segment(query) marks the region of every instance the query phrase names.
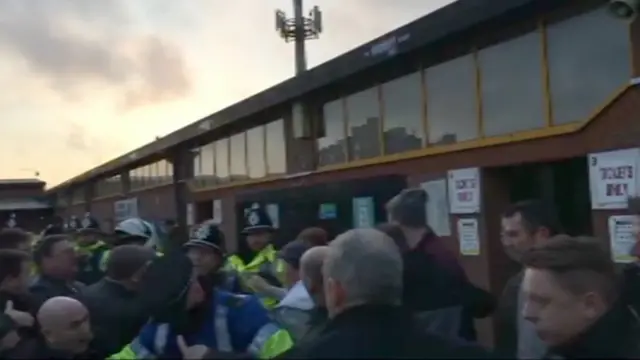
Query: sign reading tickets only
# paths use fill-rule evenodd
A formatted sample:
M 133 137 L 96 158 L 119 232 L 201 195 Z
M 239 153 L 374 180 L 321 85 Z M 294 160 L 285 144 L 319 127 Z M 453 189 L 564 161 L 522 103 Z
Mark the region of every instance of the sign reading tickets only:
M 592 209 L 625 209 L 627 206 L 627 201 L 630 196 L 637 196 L 639 187 L 638 176 L 638 170 L 640 167 L 640 148 L 634 148 L 600 153 L 590 154 L 588 158 L 590 186 Z
M 452 170 L 448 172 L 448 190 L 450 210 L 450 214 L 471 214 L 480 212 L 481 191 L 480 182 L 480 168 L 467 168 L 463 169 Z

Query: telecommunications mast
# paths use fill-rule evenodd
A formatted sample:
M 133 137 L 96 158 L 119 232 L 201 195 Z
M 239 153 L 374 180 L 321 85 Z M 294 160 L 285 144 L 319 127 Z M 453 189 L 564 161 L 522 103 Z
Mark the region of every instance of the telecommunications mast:
M 293 41 L 295 44 L 295 63 L 296 75 L 306 71 L 307 67 L 306 61 L 305 40 L 317 39 L 322 31 L 322 14 L 319 8 L 315 5 L 310 12 L 308 17 L 303 17 L 303 7 L 302 0 L 293 0 L 294 18 L 288 18 L 285 12 L 281 10 L 276 10 L 275 14 L 276 30 L 281 38 L 288 42 Z

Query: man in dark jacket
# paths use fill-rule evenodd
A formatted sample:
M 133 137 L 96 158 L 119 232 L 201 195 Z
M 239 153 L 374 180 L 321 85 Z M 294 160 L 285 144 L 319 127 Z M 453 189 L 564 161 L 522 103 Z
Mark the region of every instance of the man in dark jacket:
M 600 240 L 591 238 L 573 238 L 563 234 L 552 238 L 546 243 L 535 246 L 522 256 L 522 262 L 525 267 L 522 285 L 522 291 L 525 299 L 524 314 L 525 319 L 532 323 L 537 334 L 548 347 L 547 358 L 579 359 L 623 359 L 640 358 L 640 323 L 636 313 L 632 311 L 621 294 L 620 282 L 615 265 L 606 248 Z
M 34 337 L 37 333 L 37 329 L 34 323 L 34 319 L 35 311 L 27 290 L 30 272 L 30 259 L 28 254 L 18 250 L 0 250 L 0 310 L 4 310 L 4 315 L 8 316 L 13 322 L 20 337 Z
M 337 237 L 329 246 L 329 251 L 323 267 L 326 303 L 330 321 L 317 338 L 307 343 L 302 344 L 287 354 L 286 358 L 318 359 L 353 358 L 491 358 L 487 352 L 479 347 L 460 342 L 428 332 L 416 321 L 413 314 L 402 307 L 403 289 L 403 264 L 401 255 L 394 242 L 383 233 L 373 229 L 360 229 L 349 231 Z
M 73 244 L 66 235 L 53 235 L 44 238 L 39 242 L 34 251 L 33 256 L 34 261 L 38 269 L 39 275 L 30 286 L 29 289 L 34 301 L 34 308 L 38 308 L 45 301 L 50 298 L 58 296 L 72 296 L 78 293 L 84 285 L 75 280 L 78 270 L 76 255 Z
M 426 205 L 429 195 L 422 189 L 408 189 L 401 192 L 386 205 L 391 223 L 381 228 L 394 240 L 403 253 L 404 267 L 404 305 L 417 313 L 423 323 L 431 330 L 443 334 L 460 337 L 470 341 L 476 340 L 474 319 L 488 316 L 495 306 L 493 297 L 486 291 L 473 285 L 468 279 L 464 270 L 456 257 L 426 223 Z
M 520 265 L 523 254 L 534 245 L 547 242 L 549 238 L 559 232 L 560 228 L 554 208 L 537 200 L 530 200 L 516 203 L 508 208 L 503 214 L 501 221 L 502 234 L 501 239 L 505 252 L 511 259 Z M 501 354 L 507 357 L 528 358 L 540 358 L 546 351 L 544 344 L 535 333 L 532 325 L 523 319 L 522 315 L 523 301 L 520 290 L 524 271 L 522 270 L 508 280 L 501 295 L 496 316 L 496 330 L 497 334 L 496 347 Z
M 115 354 L 132 341 L 149 318 L 150 312 L 138 298 L 137 291 L 144 272 L 156 255 L 154 249 L 135 245 L 122 245 L 113 250 L 107 262 L 106 277 L 100 281 L 83 289 L 80 294 L 79 298 L 89 311 L 94 335 L 93 348 L 105 354 Z

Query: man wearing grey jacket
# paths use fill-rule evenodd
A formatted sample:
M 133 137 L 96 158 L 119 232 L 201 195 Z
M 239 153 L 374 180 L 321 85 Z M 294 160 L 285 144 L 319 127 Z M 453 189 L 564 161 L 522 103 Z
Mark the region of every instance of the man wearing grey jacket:
M 525 320 L 522 314 L 524 300 L 521 294 L 521 286 L 523 275 L 521 270 L 507 282 L 500 299 L 496 319 L 497 334 L 496 349 L 506 357 L 522 359 L 541 359 L 546 353 L 546 347 L 537 335 L 532 324 Z M 554 209 L 537 200 L 517 202 L 504 212 L 501 220 L 502 234 L 501 238 L 505 252 L 513 260 L 519 263 L 522 256 L 531 246 L 546 241 L 560 231 Z

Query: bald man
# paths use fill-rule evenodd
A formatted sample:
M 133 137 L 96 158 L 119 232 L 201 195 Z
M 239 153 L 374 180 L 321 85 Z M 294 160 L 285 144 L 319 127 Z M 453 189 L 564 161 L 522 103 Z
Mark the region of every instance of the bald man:
M 93 337 L 91 331 L 88 311 L 84 305 L 77 300 L 67 297 L 53 297 L 44 302 L 37 313 L 37 317 L 45 343 L 39 351 L 42 358 L 51 357 L 59 357 L 66 358 L 79 356 L 88 353 L 90 343 Z
M 328 320 L 328 315 L 325 302 L 324 288 L 322 270 L 326 258 L 329 252 L 328 246 L 318 246 L 307 251 L 302 257 L 300 263 L 300 276 L 305 287 L 309 293 L 315 305 L 314 309 L 309 320 L 307 332 L 302 340 L 306 341 L 315 337 L 323 327 Z

